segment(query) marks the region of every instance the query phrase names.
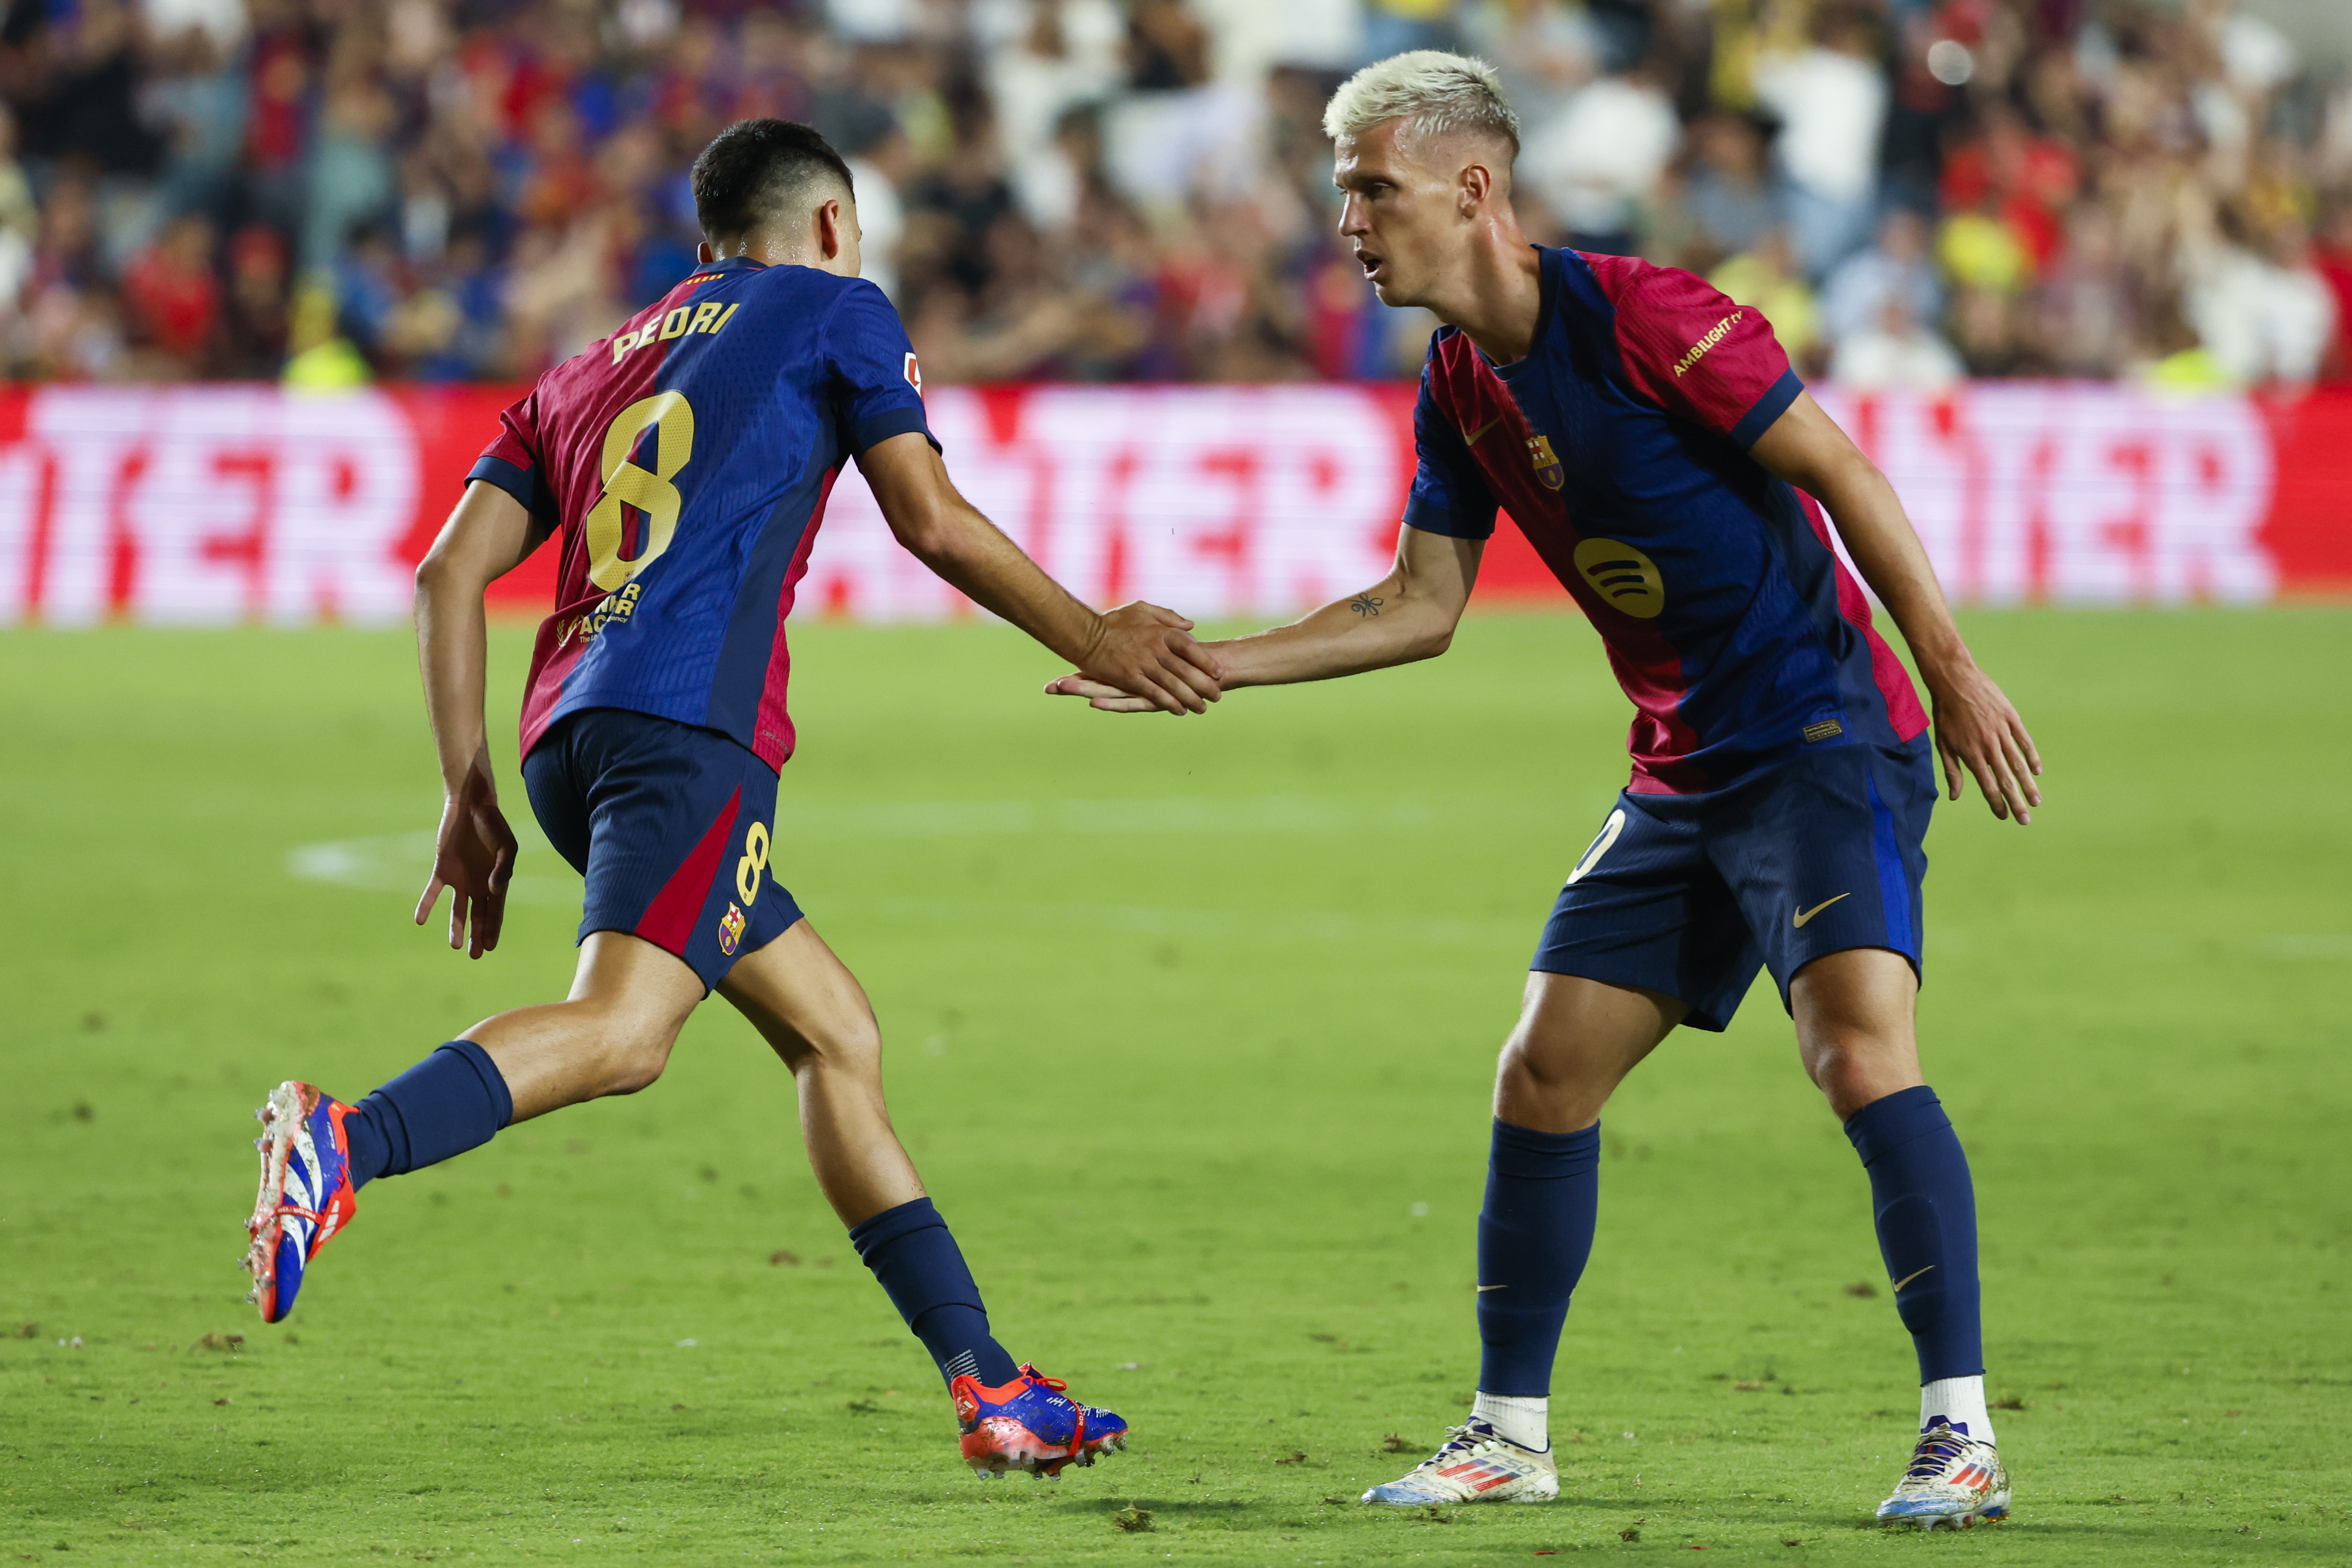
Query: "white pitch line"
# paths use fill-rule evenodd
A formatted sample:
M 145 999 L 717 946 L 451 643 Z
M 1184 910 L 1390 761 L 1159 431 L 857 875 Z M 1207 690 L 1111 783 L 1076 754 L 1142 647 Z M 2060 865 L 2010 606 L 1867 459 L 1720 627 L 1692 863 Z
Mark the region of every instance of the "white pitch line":
M 2322 961 L 2352 959 L 2352 933 L 2303 933 L 2275 935 L 2253 938 L 2253 946 L 2261 956 L 2286 960 Z
M 436 834 L 429 830 L 299 845 L 288 853 L 287 873 L 295 879 L 375 892 L 404 892 L 413 897 L 422 893 L 431 871 Z M 518 874 L 509 885 L 509 902 L 530 904 L 580 904 L 582 883 L 566 869 L 562 875 Z M 537 864 L 562 863 L 552 849 L 526 838 L 522 846 Z
M 1436 946 L 1476 947 L 1515 943 L 1532 947 L 1545 912 L 1539 908 L 1523 919 L 1371 915 L 1279 908 L 1236 909 L 1030 901 L 879 899 L 831 901 L 847 914 L 868 908 L 887 915 L 971 926 L 1016 923 L 1035 927 L 1153 936 L 1257 939 L 1287 937 L 1336 942 L 1405 940 Z
M 1434 946 L 1475 947 L 1531 944 L 1544 912 L 1533 908 L 1524 919 L 1381 915 L 1269 907 L 1242 909 L 1016 900 L 873 898 L 854 895 L 824 899 L 814 913 L 821 922 L 829 912 L 854 918 L 864 912 L 891 919 L 979 929 L 1015 925 L 1026 928 L 1215 939 L 1300 939 L 1324 942 L 1407 941 Z M 429 870 L 435 834 L 422 831 L 305 844 L 289 852 L 288 874 L 301 880 L 366 891 L 413 895 L 421 891 Z M 579 906 L 582 886 L 575 877 L 520 875 L 512 883 L 509 900 L 518 904 Z M 525 848 L 553 857 L 551 848 L 526 843 Z
M 1548 815 L 1522 800 L 1457 800 L 1443 808 L 1415 798 L 1370 802 L 1331 796 L 1276 795 L 1227 798 L 1196 796 L 1096 799 L 913 801 L 828 806 L 785 799 L 779 803 L 779 836 L 887 839 L 1034 835 L 1235 834 L 1367 831 L 1442 827 L 1451 821 L 1540 821 Z

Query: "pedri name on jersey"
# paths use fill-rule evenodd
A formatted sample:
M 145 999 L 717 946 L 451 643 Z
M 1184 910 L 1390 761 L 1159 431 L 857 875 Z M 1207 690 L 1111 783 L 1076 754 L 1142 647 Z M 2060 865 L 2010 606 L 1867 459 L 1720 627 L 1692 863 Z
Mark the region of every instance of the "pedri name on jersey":
M 627 354 L 654 342 L 669 340 L 694 333 L 718 333 L 740 308 L 740 302 L 722 305 L 715 300 L 696 305 L 676 307 L 657 321 L 650 321 L 640 329 L 620 333 L 611 340 L 612 361 L 617 365 Z

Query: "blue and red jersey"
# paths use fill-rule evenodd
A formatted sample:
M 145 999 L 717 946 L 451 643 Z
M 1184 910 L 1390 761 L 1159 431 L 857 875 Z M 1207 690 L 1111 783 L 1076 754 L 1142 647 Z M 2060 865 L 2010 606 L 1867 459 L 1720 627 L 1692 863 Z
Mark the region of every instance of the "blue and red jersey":
M 629 709 L 723 732 L 779 769 L 795 746 L 786 702 L 790 662 L 784 627 L 835 476 L 844 463 L 891 436 L 927 430 L 916 360 L 896 311 L 874 284 L 802 267 L 768 267 L 740 256 L 704 267 L 613 335 L 551 370 L 501 417 L 501 430 L 467 476 L 499 486 L 523 504 L 561 551 L 554 613 L 539 629 L 520 717 L 525 756 L 557 718 L 588 707 Z
M 1532 349 L 1521 361 L 1497 367 L 1450 326 L 1433 337 L 1416 413 L 1417 472 L 1403 519 L 1408 526 L 1464 538 L 1491 536 L 1497 506 L 1507 511 L 1603 637 L 1614 672 L 1637 711 L 1630 734 L 1633 793 L 1683 794 L 1719 789 L 1812 747 L 1906 743 L 1928 724 L 1906 671 L 1873 626 L 1866 599 L 1832 549 L 1825 518 L 1814 500 L 1768 473 L 1748 450 L 1803 390 L 1764 319 L 1686 272 L 1622 257 L 1541 249 L 1541 307 Z

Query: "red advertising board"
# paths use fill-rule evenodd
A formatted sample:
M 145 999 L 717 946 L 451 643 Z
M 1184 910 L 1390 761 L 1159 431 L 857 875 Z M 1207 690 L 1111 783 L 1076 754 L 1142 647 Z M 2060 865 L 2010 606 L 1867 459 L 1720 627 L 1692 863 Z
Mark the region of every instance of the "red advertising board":
M 446 515 L 511 390 L 391 388 L 325 397 L 240 385 L 157 388 L 64 386 L 0 389 L 0 623 L 387 622 L 405 614 L 409 571 Z M 1817 394 L 1893 478 L 1955 599 L 1979 603 L 2247 601 L 2352 591 L 2352 392 L 2286 400 L 2175 399 L 2104 384 L 1979 383 L 1942 398 Z M 929 405 L 960 486 L 1051 570 L 1097 603 L 1145 596 L 1202 617 L 1283 615 L 1375 580 L 1384 570 L 1413 460 L 1410 386 L 939 388 Z M 854 471 L 837 486 L 801 601 L 827 613 L 879 621 L 951 617 L 971 608 L 898 549 Z M 1514 528 L 1491 546 L 1479 586 L 1482 601 L 1567 601 Z M 546 608 L 553 574 L 544 551 L 499 585 L 498 601 L 519 612 Z

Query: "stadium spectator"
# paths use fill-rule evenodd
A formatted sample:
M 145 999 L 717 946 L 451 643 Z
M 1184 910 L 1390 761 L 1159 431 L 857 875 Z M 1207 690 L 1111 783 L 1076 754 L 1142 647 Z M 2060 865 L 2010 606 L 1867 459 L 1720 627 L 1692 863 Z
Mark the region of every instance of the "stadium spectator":
M 1591 14 L 1583 8 L 1529 0 L 1488 0 L 1464 7 L 1460 26 L 1462 46 L 1496 64 L 1507 94 L 1525 126 L 1549 124 L 1565 110 L 1576 92 L 1598 73 L 1602 43 Z
M 1875 245 L 1842 261 L 1826 280 L 1820 302 L 1822 334 L 1834 345 L 1879 327 L 1890 302 L 1900 306 L 1904 321 L 1916 326 L 1940 318 L 1943 289 L 1930 259 L 1927 226 L 1917 213 L 1898 207 L 1883 221 Z
M 1878 150 L 1886 110 L 1887 89 L 1870 21 L 1862 11 L 1832 5 L 1816 13 L 1811 44 L 1801 49 L 1763 51 L 1756 60 L 1751 75 L 1753 93 L 1782 122 L 1774 151 L 1785 177 L 1788 222 L 1796 256 L 1809 278 L 1818 279 L 1865 239 L 1877 193 Z
M 286 361 L 291 315 L 287 295 L 288 256 L 286 246 L 275 230 L 257 223 L 239 231 L 229 246 L 229 284 L 226 298 L 221 358 L 215 370 L 229 379 L 259 381 L 273 378 Z
M 16 298 L 33 275 L 36 246 L 41 234 L 41 218 L 29 182 L 16 157 L 16 125 L 14 116 L 0 105 L 0 302 Z
M 121 295 L 136 333 L 153 352 L 142 361 L 142 368 L 158 380 L 184 380 L 207 370 L 220 324 L 220 295 L 211 261 L 215 236 L 208 219 L 189 213 L 172 220 L 154 242 L 126 269 Z
M 2336 329 L 2322 364 L 2327 379 L 2339 382 L 2352 382 L 2352 195 L 2336 199 L 2328 210 L 2326 228 L 2314 253 L 2314 265 L 2335 298 Z
M 2117 374 L 2134 346 L 2135 300 L 2133 278 L 2125 266 L 2115 214 L 2095 204 L 2073 214 L 2060 258 L 2038 288 L 2035 331 L 2049 374 L 2105 380 Z
M 2311 265 L 2307 240 L 2299 224 L 2289 218 L 2264 235 L 2249 235 L 2234 222 L 2225 223 L 2222 232 L 2194 250 L 2184 303 L 2189 324 L 2231 385 L 2305 384 L 2315 378 L 2321 358 L 2336 332 L 2336 302 L 2324 279 Z
M 1466 46 L 1497 59 L 1524 121 L 1523 213 L 1537 235 L 1722 274 L 1795 346 L 1883 334 L 1889 289 L 1976 374 L 2152 375 L 2234 386 L 2351 378 L 2352 19 L 2317 16 L 2332 56 L 2221 0 L 9 0 L 0 48 L 0 369 L 15 376 L 280 375 L 461 379 L 521 378 L 597 337 L 690 271 L 696 238 L 683 165 L 728 119 L 762 111 L 808 117 L 854 161 L 869 272 L 903 308 L 933 379 L 1412 375 L 1429 329 L 1408 313 L 1379 311 L 1337 243 L 1320 101 L 1362 59 L 1423 43 Z
M 1768 176 L 1763 141 L 1750 118 L 1718 111 L 1706 115 L 1692 129 L 1692 169 L 1683 204 L 1692 224 L 1692 247 L 1718 258 L 1749 250 L 1780 220 L 1779 195 Z
M 1957 353 L 1915 314 L 1911 299 L 1904 293 L 1891 291 L 1880 296 L 1872 319 L 1838 338 L 1829 362 L 1832 377 L 1843 386 L 1861 392 L 1900 390 L 1931 393 L 1945 391 L 1961 379 L 1966 371 Z
M 1801 369 L 1816 367 L 1821 336 L 1816 298 L 1795 261 L 1787 230 L 1776 226 L 1761 235 L 1753 249 L 1725 260 L 1706 274 L 1708 281 L 1738 305 L 1759 308 L 1769 320 L 1781 347 Z
M 1526 140 L 1516 179 L 1567 229 L 1567 242 L 1584 250 L 1630 256 L 1639 249 L 1635 229 L 1643 199 L 1653 192 L 1680 141 L 1680 126 L 1670 100 L 1642 71 L 1603 77 L 1578 91 L 1549 123 L 1535 127 Z

